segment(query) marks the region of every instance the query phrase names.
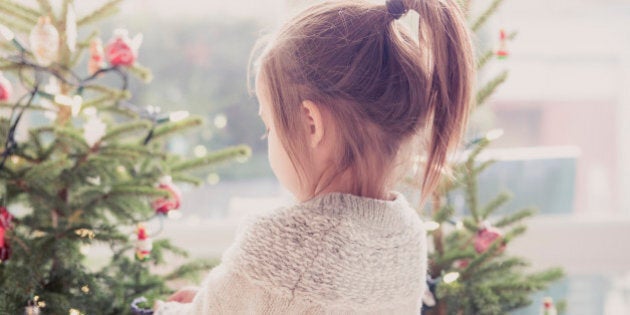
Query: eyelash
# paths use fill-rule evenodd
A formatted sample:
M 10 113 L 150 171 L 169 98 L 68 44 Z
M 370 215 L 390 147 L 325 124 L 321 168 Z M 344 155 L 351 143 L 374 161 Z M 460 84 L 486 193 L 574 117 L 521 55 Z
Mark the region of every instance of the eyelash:
M 261 135 L 260 140 L 264 140 L 268 138 L 269 134 L 269 130 L 270 132 L 269 128 L 267 128 L 264 134 Z

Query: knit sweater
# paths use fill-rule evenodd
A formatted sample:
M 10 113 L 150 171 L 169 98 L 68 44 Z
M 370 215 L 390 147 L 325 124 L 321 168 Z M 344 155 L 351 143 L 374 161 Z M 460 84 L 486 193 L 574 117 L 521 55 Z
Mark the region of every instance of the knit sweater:
M 220 264 L 208 274 L 192 303 L 166 302 L 156 311 L 156 315 L 182 314 L 204 315 L 209 314 L 419 314 L 424 291 L 427 262 L 426 234 L 420 219 L 401 193 L 394 193 L 395 199 L 390 201 L 367 198 L 341 193 L 329 193 L 295 205 L 249 216 L 238 227 L 236 240 L 224 253 Z

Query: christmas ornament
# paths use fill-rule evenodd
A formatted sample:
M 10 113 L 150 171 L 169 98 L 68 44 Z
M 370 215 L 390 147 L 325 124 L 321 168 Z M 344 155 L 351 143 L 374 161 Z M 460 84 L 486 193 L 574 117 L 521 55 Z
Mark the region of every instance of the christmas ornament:
M 543 305 L 541 311 L 541 315 L 557 315 L 557 310 L 555 306 L 551 297 L 545 297 L 543 300 Z
M 88 62 L 88 71 L 90 75 L 92 75 L 99 70 L 105 67 L 105 59 L 102 42 L 100 38 L 93 38 L 90 43 L 90 58 Z
M 85 111 L 88 118 L 84 127 L 83 134 L 87 144 L 91 147 L 101 139 L 105 135 L 107 126 L 102 120 L 98 117 L 94 108 L 89 108 Z
M 0 101 L 8 101 L 11 97 L 13 90 L 11 82 L 2 75 L 2 72 L 0 72 Z
M 130 66 L 134 64 L 137 57 L 138 49 L 142 41 L 142 34 L 138 34 L 132 39 L 129 38 L 128 31 L 123 29 L 116 29 L 112 38 L 108 43 L 105 51 L 107 60 L 112 66 Z
M 146 304 L 148 300 L 144 297 L 140 297 L 135 299 L 131 302 L 131 306 L 132 314 L 137 315 L 149 315 L 154 314 L 153 310 L 151 309 L 143 308 L 138 305 L 141 304 Z
M 43 66 L 47 66 L 57 60 L 59 48 L 59 34 L 56 28 L 52 25 L 49 17 L 40 17 L 38 22 L 31 32 L 29 38 L 32 52 L 39 64 Z
M 139 261 L 145 261 L 148 259 L 152 249 L 152 241 L 148 235 L 146 229 L 143 224 L 138 224 L 137 229 L 137 241 L 135 249 L 135 258 Z
M 453 267 L 459 269 L 463 269 L 467 267 L 469 265 L 470 261 L 469 259 L 458 259 L 453 262 Z
M 11 253 L 11 249 L 9 244 L 5 238 L 6 231 L 12 227 L 12 222 L 13 217 L 8 211 L 5 207 L 0 206 L 0 262 L 4 261 L 9 259 Z
M 76 46 L 78 33 L 77 28 L 77 22 L 76 13 L 73 4 L 69 3 L 67 8 L 66 21 L 66 43 L 70 52 L 74 53 L 76 50 Z
M 501 239 L 503 235 L 502 235 L 501 231 L 495 228 L 488 225 L 489 224 L 484 224 L 477 232 L 474 239 L 474 246 L 477 253 L 484 253 L 491 245 L 496 239 Z M 499 249 L 499 253 L 503 251 L 505 247 L 503 243 Z
M 179 209 L 181 201 L 181 193 L 177 186 L 172 183 L 172 178 L 169 176 L 164 176 L 160 181 L 158 188 L 164 190 L 168 192 L 170 196 L 167 198 L 161 197 L 153 201 L 152 206 L 155 211 L 159 214 L 168 214 L 169 211 Z
M 499 38 L 500 36 L 499 48 L 496 53 L 499 59 L 506 59 L 509 54 L 507 50 L 507 35 L 505 31 L 506 30 L 501 29 Z

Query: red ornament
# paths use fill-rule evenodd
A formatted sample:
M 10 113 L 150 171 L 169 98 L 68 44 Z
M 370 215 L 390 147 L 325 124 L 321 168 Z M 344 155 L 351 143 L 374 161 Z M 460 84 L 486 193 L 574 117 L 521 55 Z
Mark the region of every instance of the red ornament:
M 135 249 L 135 258 L 139 261 L 145 261 L 149 258 L 152 248 L 152 241 L 148 235 L 146 229 L 142 224 L 138 224 L 137 229 L 137 241 Z
M 11 249 L 9 243 L 5 239 L 5 235 L 6 231 L 12 227 L 12 222 L 13 216 L 9 213 L 5 207 L 0 206 L 0 262 L 8 260 L 11 254 Z
M 88 62 L 88 71 L 90 75 L 105 67 L 105 59 L 103 47 L 102 42 L 100 38 L 94 38 L 90 43 L 90 59 Z
M 554 307 L 553 299 L 550 297 L 545 297 L 543 300 L 543 302 L 542 315 L 557 315 L 557 310 L 555 306 Z
M 105 55 L 108 62 L 113 66 L 130 66 L 134 64 L 137 57 L 137 52 L 143 36 L 140 34 L 136 35 L 133 40 L 129 38 L 127 30 L 119 29 L 114 32 L 114 35 L 107 45 Z
M 459 259 L 453 262 L 453 267 L 459 269 L 463 269 L 467 267 L 469 265 L 470 261 L 469 259 Z
M 503 235 L 502 235 L 501 231 L 493 227 L 488 226 L 486 227 L 482 227 L 477 233 L 474 240 L 474 246 L 477 253 L 483 253 L 487 251 L 487 250 L 496 239 L 501 239 Z M 502 244 L 499 249 L 499 253 L 505 249 L 505 244 Z
M 13 90 L 11 82 L 3 76 L 1 72 L 0 73 L 0 101 L 8 101 L 11 97 Z
M 499 37 L 500 42 L 499 43 L 499 48 L 496 53 L 499 59 L 506 59 L 509 54 L 508 50 L 507 49 L 507 33 L 502 28 L 500 31 Z
M 169 192 L 170 197 L 166 198 L 161 197 L 153 201 L 152 206 L 157 213 L 164 214 L 168 214 L 169 211 L 179 209 L 181 202 L 181 193 L 178 187 L 173 184 L 170 176 L 166 176 L 160 180 L 158 188 Z

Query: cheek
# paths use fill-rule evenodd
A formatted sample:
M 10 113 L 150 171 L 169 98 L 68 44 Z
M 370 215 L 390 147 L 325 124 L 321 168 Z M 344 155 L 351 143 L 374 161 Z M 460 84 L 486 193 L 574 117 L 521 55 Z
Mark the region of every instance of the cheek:
M 273 131 L 271 131 L 268 140 L 268 155 L 271 168 L 281 184 L 295 194 L 298 193 L 299 187 L 299 183 L 296 172 L 292 165 L 291 160 L 279 140 L 276 136 Z

